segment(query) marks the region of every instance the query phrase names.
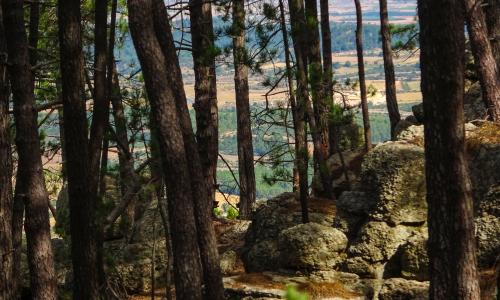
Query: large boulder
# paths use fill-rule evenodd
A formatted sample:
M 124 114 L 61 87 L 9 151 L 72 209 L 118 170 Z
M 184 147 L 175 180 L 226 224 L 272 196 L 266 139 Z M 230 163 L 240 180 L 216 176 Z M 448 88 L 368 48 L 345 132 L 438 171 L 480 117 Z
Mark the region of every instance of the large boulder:
M 334 221 L 334 227 L 340 230 L 350 238 L 354 237 L 361 227 L 366 221 L 369 214 L 372 210 L 375 203 L 376 202 L 363 191 L 346 191 L 337 199 L 336 206 L 337 210 Z
M 392 225 L 405 224 L 422 224 L 426 221 L 427 213 L 427 204 L 425 200 L 424 153 L 423 148 L 416 145 L 400 142 L 386 142 L 375 147 L 371 152 L 366 155 L 362 166 L 361 181 L 365 191 L 374 199 L 375 203 L 373 210 L 370 214 L 371 218 L 378 221 L 383 221 Z
M 493 266 L 500 252 L 500 185 L 492 187 L 478 207 L 475 220 L 476 232 L 476 237 L 478 248 L 478 263 L 480 268 L 487 268 Z
M 394 276 L 400 273 L 400 264 L 393 262 L 399 254 L 400 246 L 405 244 L 411 236 L 422 235 L 426 228 L 423 226 L 418 227 L 399 225 L 392 227 L 385 222 L 371 221 L 365 224 L 358 233 L 355 239 L 351 241 L 347 252 L 348 256 L 345 266 L 346 271 L 354 273 L 366 278 L 382 278 Z
M 347 247 L 347 237 L 340 231 L 329 226 L 326 226 L 315 223 L 308 223 L 294 226 L 281 232 L 279 239 L 279 247 L 283 254 L 281 263 L 284 267 L 308 271 L 317 270 L 327 270 L 336 267 L 344 258 L 343 253 Z
M 428 291 L 429 289 L 429 282 L 421 282 L 412 280 L 408 280 L 400 278 L 390 278 L 392 279 L 385 280 L 380 291 L 378 296 L 379 300 L 405 300 L 409 299 L 420 300 L 429 299 Z
M 429 274 L 428 270 L 429 264 L 429 258 L 427 254 L 427 238 L 425 233 L 421 236 L 416 236 L 408 240 L 408 242 L 401 247 L 401 277 L 408 279 L 416 280 L 421 281 L 425 281 L 429 280 Z
M 251 223 L 245 236 L 245 244 L 242 250 L 242 259 L 247 272 L 276 271 L 276 269 L 285 268 L 283 257 L 284 253 L 283 248 L 279 246 L 280 234 L 285 230 L 291 228 L 302 223 L 300 204 L 293 193 L 285 193 L 260 204 L 253 215 Z M 311 222 L 330 228 L 335 214 L 334 203 L 330 201 L 315 198 L 311 198 L 309 205 L 309 217 Z

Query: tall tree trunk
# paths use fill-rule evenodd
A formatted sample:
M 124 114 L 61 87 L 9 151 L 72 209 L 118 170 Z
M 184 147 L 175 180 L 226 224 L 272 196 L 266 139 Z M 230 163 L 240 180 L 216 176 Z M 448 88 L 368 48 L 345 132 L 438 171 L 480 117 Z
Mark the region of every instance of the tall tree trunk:
M 109 111 L 109 99 L 106 94 L 107 80 L 106 82 L 107 54 L 107 0 L 95 0 L 95 17 L 94 38 L 95 42 L 94 67 L 94 87 L 93 100 L 94 104 L 93 111 L 93 115 L 90 132 L 89 146 L 90 168 L 90 174 L 99 174 L 100 161 L 102 144 L 107 126 Z M 99 176 L 90 176 L 90 190 L 91 194 L 97 197 L 98 191 Z
M 113 52 L 115 40 L 117 0 L 112 0 L 112 5 L 109 42 L 108 59 L 108 70 L 107 87 L 113 109 L 112 113 L 115 123 L 115 137 L 118 148 L 120 183 L 120 188 L 122 197 L 122 201 L 126 201 L 126 195 L 130 195 L 128 202 L 127 207 L 122 215 L 122 222 L 121 227 L 123 232 L 127 237 L 130 236 L 135 217 L 134 216 L 135 208 L 139 198 L 138 193 L 134 192 L 140 184 L 140 180 L 134 169 L 135 160 L 130 150 L 127 129 L 127 123 L 121 95 L 121 90 Z
M 488 35 L 484 12 L 481 6 L 482 1 L 472 0 L 464 0 L 465 6 L 467 25 L 472 50 L 481 86 L 483 103 L 484 101 L 490 118 L 495 121 L 500 121 L 500 72 L 494 57 Z
M 286 24 L 285 10 L 284 7 L 283 0 L 279 0 L 280 16 L 280 27 L 282 34 L 284 48 L 286 72 L 288 87 L 289 98 L 292 114 L 294 130 L 294 135 L 295 143 L 294 147 L 295 151 L 295 159 L 293 171 L 293 180 L 294 192 L 299 192 L 299 199 L 302 199 L 300 188 L 303 183 L 304 185 L 306 194 L 305 195 L 307 200 L 307 190 L 308 186 L 307 175 L 307 161 L 305 164 L 306 166 L 305 179 L 301 177 L 299 170 L 300 149 L 304 148 L 306 144 L 304 127 L 305 129 L 304 119 L 298 113 L 293 80 L 293 73 L 291 63 L 290 47 L 289 45 L 288 30 Z M 306 210 L 302 213 L 307 215 L 307 205 Z
M 297 119 L 295 131 L 299 138 L 296 141 L 296 160 L 299 173 L 300 187 L 299 191 L 302 214 L 302 223 L 309 223 L 308 204 L 308 164 L 309 156 L 307 144 L 306 109 L 308 98 L 307 61 L 306 54 L 303 50 L 303 46 L 306 40 L 306 30 L 304 10 L 304 6 L 302 0 L 288 0 L 293 43 L 296 60 L 297 102 Z
M 18 294 L 18 291 L 22 284 L 23 279 L 21 274 L 22 248 L 22 242 L 24 218 L 24 203 L 23 196 L 24 192 L 22 190 L 23 184 L 16 179 L 16 183 L 14 197 L 14 203 L 12 221 L 12 235 L 14 252 L 13 273 L 15 278 L 12 287 L 13 293 L 14 295 Z M 37 48 L 39 32 L 38 33 L 40 11 L 39 13 L 39 2 L 30 3 L 29 37 L 28 35 L 29 45 L 30 66 L 35 66 L 37 62 Z M 36 83 L 33 80 L 33 85 Z
M 395 134 L 395 127 L 401 118 L 398 106 L 396 92 L 396 83 L 392 49 L 390 29 L 387 4 L 387 0 L 379 0 L 380 6 L 380 16 L 381 32 L 385 78 L 385 84 L 387 108 L 389 116 L 391 128 L 391 138 L 393 141 L 396 137 Z
M 122 201 L 128 201 L 127 207 L 122 215 L 122 222 L 121 227 L 123 232 L 127 237 L 130 233 L 133 225 L 135 207 L 139 197 L 134 191 L 139 184 L 140 186 L 140 180 L 134 169 L 135 160 L 130 150 L 127 129 L 127 120 L 126 120 L 124 107 L 122 101 L 118 76 L 116 71 L 116 67 L 114 67 L 112 72 L 113 80 L 113 86 L 111 94 L 111 101 L 113 109 L 112 113 L 113 115 L 115 126 L 116 140 L 118 151 L 121 197 L 122 195 Z M 128 197 L 131 199 L 124 199 Z
M 500 0 L 489 0 L 487 5 L 485 9 L 488 32 L 494 57 L 498 68 L 500 68 Z
M 238 165 L 240 192 L 239 212 L 242 219 L 249 219 L 254 208 L 255 204 L 256 190 L 252 138 L 250 112 L 249 95 L 247 57 L 245 42 L 245 0 L 233 0 L 233 22 L 232 26 L 233 44 L 233 53 L 235 73 L 234 76 L 236 102 L 237 124 Z
M 203 162 L 197 154 L 198 147 L 194 134 L 185 96 L 182 77 L 167 13 L 164 3 L 160 0 L 154 0 L 155 7 L 154 11 L 155 27 L 156 33 L 163 51 L 167 64 L 169 84 L 173 87 L 177 109 L 183 135 L 186 153 L 190 153 L 190 158 L 188 163 L 192 185 L 198 236 L 198 241 L 206 289 L 208 298 L 216 300 L 224 298 L 224 291 L 216 240 L 212 222 L 212 196 L 208 194 L 209 189 L 206 186 L 208 183 L 201 170 L 203 170 L 202 164 Z
M 37 119 L 35 104 L 33 77 L 29 60 L 28 42 L 24 25 L 23 1 L 15 0 L 3 0 L 3 7 L 4 21 L 9 60 L 8 66 L 14 98 L 14 111 L 16 130 L 16 143 L 18 151 L 18 179 L 23 182 L 21 191 L 23 192 L 26 215 L 25 227 L 28 249 L 28 263 L 30 271 L 30 279 L 31 291 L 34 299 L 55 299 L 57 294 L 51 242 L 48 209 L 48 196 L 43 175 Z
M 195 100 L 194 107 L 196 114 L 196 139 L 198 143 L 200 156 L 202 160 L 203 174 L 207 182 L 206 186 L 212 203 L 215 201 L 215 193 L 216 177 L 218 154 L 218 119 L 217 94 L 215 64 L 216 47 L 214 43 L 213 22 L 211 8 L 211 2 L 202 0 L 190 0 L 189 3 L 192 41 L 192 50 L 195 78 Z
M 354 0 L 356 9 L 357 24 L 356 31 L 356 44 L 358 63 L 359 82 L 361 98 L 361 102 L 363 121 L 364 134 L 365 144 L 365 151 L 368 152 L 371 148 L 371 131 L 368 108 L 366 87 L 365 72 L 362 37 L 363 33 L 362 6 L 361 8 L 360 0 Z
M 165 178 L 169 203 L 169 210 L 171 214 L 170 223 L 172 232 L 175 272 L 176 295 L 178 300 L 191 299 L 201 299 L 202 275 L 197 237 L 197 228 L 195 220 L 192 187 L 182 129 L 180 123 L 173 92 L 168 80 L 171 70 L 167 69 L 167 59 L 164 54 L 155 32 L 154 15 L 155 8 L 151 0 L 128 0 L 129 24 L 135 48 L 137 52 L 144 76 L 147 92 L 155 122 L 158 128 L 158 140 L 161 154 L 163 171 Z
M 330 27 L 329 14 L 329 0 L 320 0 L 321 31 L 322 39 L 322 47 L 323 69 L 323 80 L 325 100 L 328 108 L 333 104 L 333 83 L 332 60 L 331 31 Z M 329 149 L 331 155 L 334 151 L 333 149 Z
M 6 65 L 3 59 L 0 63 L 0 156 L 2 159 L 0 161 L 0 299 L 10 300 L 14 299 L 13 280 L 14 282 L 13 269 L 14 257 L 13 253 L 12 232 L 13 199 L 12 190 L 12 159 L 10 129 L 10 119 L 8 114 L 10 93 Z M 0 53 L 7 52 L 3 24 L 2 4 L 0 1 Z
M 480 299 L 476 267 L 473 210 L 465 149 L 463 106 L 464 86 L 464 53 L 465 49 L 463 3 L 459 0 L 418 0 L 418 6 L 420 29 L 420 39 L 422 79 L 422 88 L 425 117 L 425 154 L 429 233 L 428 250 L 430 261 L 430 299 Z
M 85 101 L 82 97 L 83 79 L 83 58 L 82 49 L 80 0 L 59 0 L 58 5 L 60 54 L 62 89 L 65 150 L 67 158 L 66 164 L 70 214 L 71 252 L 73 268 L 73 299 L 100 299 L 97 254 L 97 245 L 95 221 L 95 196 L 90 193 L 89 181 L 91 176 L 87 132 L 87 123 Z
M 314 190 L 324 197 L 333 198 L 333 191 L 331 186 L 330 173 L 326 161 L 330 154 L 329 145 L 330 147 L 329 136 L 329 107 L 325 93 L 323 68 L 321 60 L 320 35 L 319 36 L 317 2 L 316 0 L 305 0 L 305 16 L 307 32 L 307 38 L 302 45 L 304 53 L 307 53 L 308 64 L 309 83 L 311 87 L 311 93 L 313 105 L 313 113 L 309 119 L 314 146 L 315 171 L 318 171 L 322 189 Z

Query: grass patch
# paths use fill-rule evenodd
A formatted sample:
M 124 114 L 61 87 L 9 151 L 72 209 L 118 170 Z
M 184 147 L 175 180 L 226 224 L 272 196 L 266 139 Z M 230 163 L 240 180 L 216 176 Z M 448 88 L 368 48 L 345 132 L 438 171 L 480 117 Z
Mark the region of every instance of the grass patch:
M 354 297 L 359 297 L 360 295 L 346 289 L 341 283 L 337 282 L 304 282 L 306 283 L 301 283 L 297 285 L 298 290 L 302 292 L 306 292 L 311 298 L 311 300 L 318 299 L 326 297 L 339 297 L 348 299 Z

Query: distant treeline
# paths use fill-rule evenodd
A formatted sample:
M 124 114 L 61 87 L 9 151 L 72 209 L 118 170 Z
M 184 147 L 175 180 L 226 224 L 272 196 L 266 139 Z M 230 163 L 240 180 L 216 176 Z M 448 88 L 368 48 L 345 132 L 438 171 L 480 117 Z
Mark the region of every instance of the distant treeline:
M 333 52 L 352 51 L 356 49 L 355 40 L 355 34 L 356 24 L 352 22 L 330 22 L 331 29 L 332 47 Z M 365 51 L 381 48 L 380 31 L 380 26 L 373 24 L 365 24 L 363 27 L 363 45 Z M 124 43 L 122 48 L 116 50 L 119 60 L 122 65 L 127 64 L 133 64 L 137 65 L 137 60 L 134 48 L 130 37 L 125 37 Z M 188 51 L 180 51 L 179 59 L 181 65 L 186 65 L 188 66 L 192 64 L 192 54 Z M 185 40 L 183 41 L 190 43 L 190 33 L 182 33 L 179 29 L 173 32 L 175 41 Z M 218 47 L 223 48 L 231 44 L 231 40 L 228 36 L 219 35 L 216 42 Z M 221 30 L 230 24 L 219 18 L 214 18 L 214 28 Z M 248 44 L 256 43 L 255 39 L 252 35 L 248 35 Z M 281 43 L 281 35 L 275 35 L 276 43 Z M 277 53 L 280 59 L 284 59 L 283 54 L 283 50 Z M 184 28 L 189 28 L 189 20 L 184 21 Z M 394 37 L 393 42 L 395 45 L 398 41 L 398 38 Z M 181 27 L 180 21 L 175 23 L 176 27 Z

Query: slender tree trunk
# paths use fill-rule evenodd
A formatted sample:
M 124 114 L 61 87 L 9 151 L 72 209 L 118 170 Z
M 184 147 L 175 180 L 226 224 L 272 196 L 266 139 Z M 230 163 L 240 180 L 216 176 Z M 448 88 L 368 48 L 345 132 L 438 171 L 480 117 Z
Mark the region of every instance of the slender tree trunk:
M 304 52 L 308 54 L 307 58 L 309 62 L 308 68 L 309 79 L 309 83 L 311 87 L 311 93 L 313 105 L 313 115 L 310 115 L 309 122 L 311 126 L 311 131 L 314 144 L 314 149 L 315 171 L 318 171 L 322 189 L 319 191 L 314 191 L 324 197 L 333 198 L 333 194 L 329 171 L 326 161 L 330 154 L 329 145 L 330 147 L 329 136 L 329 106 L 325 93 L 323 67 L 321 60 L 320 35 L 319 36 L 317 2 L 316 0 L 305 0 L 305 16 L 307 32 L 307 38 L 302 46 Z
M 248 68 L 246 64 L 247 56 L 245 41 L 245 0 L 234 0 L 232 8 L 233 10 L 233 23 L 232 27 L 233 41 L 233 53 L 235 73 L 234 76 L 236 102 L 237 124 L 238 163 L 239 169 L 240 200 L 239 205 L 240 217 L 243 219 L 249 219 L 254 208 L 256 193 L 252 139 L 249 98 L 248 73 Z
M 361 99 L 361 103 L 363 119 L 364 136 L 365 142 L 365 151 L 368 152 L 371 148 L 371 131 L 368 108 L 366 87 L 365 72 L 364 60 L 363 49 L 362 33 L 363 28 L 362 11 L 360 0 L 354 0 L 356 9 L 357 22 L 356 35 L 356 43 L 358 62 L 359 83 L 360 89 Z
M 31 291 L 34 299 L 55 299 L 57 294 L 51 242 L 48 209 L 48 195 L 45 184 L 40 153 L 40 143 L 38 133 L 37 114 L 35 108 L 35 103 L 33 77 L 29 60 L 28 42 L 24 25 L 24 19 L 23 2 L 16 0 L 3 0 L 3 7 L 4 21 L 9 60 L 8 66 L 14 98 L 14 111 L 16 130 L 16 143 L 18 151 L 18 179 L 23 182 L 23 193 L 26 212 L 26 222 L 25 227 L 28 249 L 28 263 L 30 271 L 30 279 Z
M 189 3 L 192 43 L 192 50 L 195 78 L 195 100 L 194 107 L 196 114 L 196 139 L 198 143 L 200 156 L 202 160 L 203 174 L 207 182 L 207 187 L 210 198 L 210 203 L 215 202 L 215 193 L 216 177 L 218 154 L 218 117 L 215 63 L 216 47 L 214 43 L 213 22 L 211 8 L 211 2 L 202 0 L 190 0 Z
M 152 178 L 156 178 L 154 183 L 157 199 L 159 205 L 162 223 L 164 228 L 164 234 L 167 251 L 167 260 L 165 268 L 166 270 L 165 275 L 166 300 L 172 300 L 173 298 L 171 287 L 172 283 L 172 264 L 173 258 L 169 219 L 169 214 L 165 194 L 165 185 L 162 172 L 161 163 L 161 155 L 158 143 L 158 138 L 157 128 L 153 125 L 152 125 L 151 132 L 151 138 L 150 142 L 151 156 L 152 160 L 150 165 Z M 155 124 L 152 115 L 150 112 L 150 124 Z
M 323 75 L 324 93 L 327 107 L 330 108 L 333 103 L 333 83 L 332 60 L 331 31 L 330 27 L 329 14 L 329 0 L 320 0 L 321 27 L 322 43 L 323 70 Z M 330 153 L 328 154 L 330 155 L 334 153 L 334 149 L 329 149 Z
M 395 127 L 401 118 L 398 106 L 396 92 L 396 83 L 392 49 L 391 42 L 391 38 L 389 21 L 387 4 L 387 0 L 379 0 L 380 6 L 380 16 L 381 32 L 383 55 L 384 63 L 385 79 L 386 99 L 391 128 L 391 139 L 393 140 L 396 138 L 395 133 Z
M 107 80 L 106 81 L 107 55 L 107 0 L 95 0 L 95 18 L 94 37 L 95 43 L 94 66 L 94 87 L 93 100 L 94 102 L 92 122 L 90 132 L 89 146 L 90 168 L 90 174 L 98 174 L 99 171 L 102 144 L 107 126 L 109 111 L 109 99 L 106 94 Z M 90 190 L 91 194 L 97 197 L 98 191 L 99 176 L 90 176 Z
M 167 59 L 164 54 L 155 32 L 154 15 L 155 8 L 151 0 L 128 0 L 129 24 L 135 48 L 137 52 L 144 76 L 147 92 L 155 122 L 158 128 L 158 139 L 169 202 L 170 220 L 174 256 L 176 292 L 177 299 L 201 299 L 202 275 L 197 238 L 197 228 L 194 213 L 193 197 L 191 179 L 181 126 L 172 89 L 168 81 L 170 70 L 167 69 Z
M 299 116 L 295 95 L 293 80 L 293 75 L 291 63 L 288 30 L 286 24 L 285 10 L 284 7 L 283 0 L 279 0 L 280 16 L 280 25 L 282 33 L 285 57 L 285 62 L 290 104 L 293 118 L 295 143 L 294 147 L 295 151 L 295 158 L 293 172 L 293 180 L 294 192 L 299 192 L 299 199 L 302 199 L 302 195 L 300 192 L 302 182 L 304 185 L 306 194 L 305 195 L 307 200 L 307 190 L 308 186 L 307 175 L 307 163 L 306 161 L 305 179 L 301 177 L 299 170 L 300 149 L 305 148 L 306 143 L 305 136 L 305 126 L 303 117 Z M 302 213 L 307 215 L 307 205 L 306 210 Z
M 428 250 L 430 261 L 430 299 L 480 299 L 476 265 L 472 198 L 465 153 L 463 105 L 464 87 L 464 50 L 465 52 L 463 2 L 456 0 L 435 1 L 431 0 L 418 0 L 418 6 L 420 29 L 420 39 L 422 79 L 422 88 L 425 117 L 425 151 L 429 233 Z
M 184 92 L 183 81 L 178 59 L 176 54 L 175 47 L 167 13 L 164 3 L 160 0 L 154 0 L 155 7 L 154 11 L 155 27 L 156 33 L 163 51 L 167 64 L 169 84 L 173 87 L 177 109 L 181 125 L 186 153 L 191 154 L 188 163 L 192 186 L 198 237 L 198 241 L 205 283 L 207 294 L 207 298 L 216 300 L 224 298 L 224 291 L 216 240 L 212 222 L 212 197 L 208 193 L 209 189 L 205 185 L 209 184 L 201 171 L 203 161 L 196 153 L 200 149 L 195 138 Z
M 0 299 L 10 300 L 14 298 L 13 282 L 14 280 L 13 271 L 14 257 L 13 253 L 12 230 L 13 199 L 12 190 L 12 159 L 10 129 L 10 119 L 8 114 L 10 93 L 7 74 L 6 61 L 1 60 L 0 63 L 0 156 L 2 159 L 0 161 Z M 2 4 L 0 1 L 0 53 L 7 53 L 3 21 Z
M 15 277 L 12 287 L 13 293 L 14 295 L 18 294 L 18 291 L 22 284 L 23 279 L 21 274 L 22 246 L 22 241 L 24 218 L 24 203 L 23 196 L 24 192 L 22 190 L 23 184 L 16 179 L 16 184 L 14 198 L 14 204 L 12 220 L 12 233 L 14 252 L 14 260 L 13 273 Z M 37 62 L 37 48 L 39 32 L 38 33 L 39 21 L 39 2 L 30 3 L 29 37 L 28 35 L 29 45 L 30 66 L 35 66 Z M 33 86 L 35 83 L 33 80 Z
M 302 212 L 302 223 L 309 223 L 308 204 L 308 172 L 307 172 L 309 156 L 307 145 L 307 129 L 305 124 L 307 115 L 306 110 L 309 95 L 308 94 L 307 65 L 307 60 L 306 55 L 303 50 L 303 45 L 306 40 L 306 30 L 305 23 L 304 6 L 302 0 L 289 0 L 290 19 L 291 25 L 293 43 L 296 60 L 297 102 L 297 116 L 300 121 L 296 123 L 295 134 L 301 137 L 296 140 L 296 159 L 298 167 L 300 183 L 299 193 Z
M 498 68 L 500 68 L 500 0 L 489 0 L 487 5 L 485 9 L 486 16 L 486 20 L 489 36 L 494 57 Z
M 481 86 L 483 103 L 484 101 L 490 118 L 495 121 L 500 121 L 500 72 L 496 62 L 488 36 L 488 32 L 486 24 L 484 12 L 481 6 L 482 1 L 472 0 L 464 0 L 465 6 L 467 25 L 472 50 Z
M 128 201 L 127 207 L 122 215 L 122 223 L 121 227 L 123 232 L 127 237 L 130 233 L 133 225 L 135 207 L 138 201 L 139 197 L 135 191 L 140 184 L 140 180 L 134 169 L 135 160 L 130 150 L 127 129 L 127 122 L 121 96 L 119 81 L 116 70 L 116 67 L 113 68 L 113 86 L 111 94 L 112 110 L 115 126 L 116 140 L 118 151 L 120 182 L 120 188 L 122 197 L 122 201 Z M 128 197 L 131 199 L 126 199 Z
M 97 254 L 97 243 L 95 221 L 95 196 L 90 193 L 89 181 L 91 176 L 87 132 L 87 123 L 85 101 L 82 97 L 83 79 L 82 63 L 83 59 L 81 33 L 81 23 L 80 0 L 59 0 L 58 5 L 60 54 L 61 66 L 62 94 L 64 114 L 64 134 L 67 172 L 70 215 L 70 231 L 72 239 L 71 252 L 73 267 L 73 299 L 100 299 Z

